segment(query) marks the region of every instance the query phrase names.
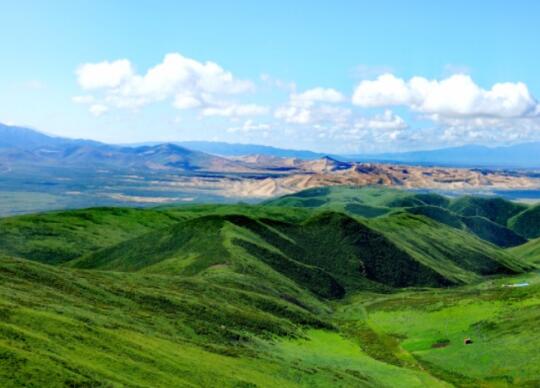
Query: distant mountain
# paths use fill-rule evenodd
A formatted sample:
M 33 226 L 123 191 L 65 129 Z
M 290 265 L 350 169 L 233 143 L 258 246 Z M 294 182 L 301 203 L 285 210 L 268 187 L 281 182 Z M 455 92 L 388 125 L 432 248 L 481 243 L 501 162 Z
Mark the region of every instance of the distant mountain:
M 285 149 L 260 145 L 202 141 L 190 141 L 173 143 L 195 150 L 218 155 L 229 156 L 262 155 L 286 158 L 295 158 L 307 160 L 319 159 L 327 156 L 344 161 L 394 163 L 466 167 L 517 168 L 540 168 L 540 159 L 536 156 L 540 154 L 540 142 L 519 144 L 505 147 L 489 147 L 477 145 L 470 145 L 432 150 L 390 153 L 341 155 L 319 153 L 310 151 Z
M 71 144 L 88 145 L 102 145 L 104 144 L 91 140 L 71 139 L 55 136 L 51 136 L 35 130 L 23 127 L 15 126 L 11 126 L 0 123 L 0 149 L 4 149 L 8 148 L 24 150 L 31 150 L 43 147 L 55 146 Z
M 249 144 L 240 144 L 221 142 L 197 141 L 187 141 L 174 143 L 185 147 L 191 149 L 208 153 L 226 156 L 238 156 L 259 154 L 260 155 L 267 155 L 277 157 L 308 159 L 319 159 L 327 154 L 304 150 L 283 149 L 269 146 Z
M 84 156 L 94 162 L 108 160 L 129 161 L 140 152 L 146 152 L 152 149 L 158 150 L 162 153 L 185 153 L 191 151 L 193 157 L 200 159 L 202 155 L 239 156 L 258 155 L 276 158 L 291 158 L 307 160 L 326 158 L 336 161 L 376 162 L 385 163 L 398 163 L 414 165 L 449 166 L 480 168 L 540 168 L 540 142 L 519 144 L 505 147 L 491 147 L 473 145 L 433 150 L 396 153 L 342 155 L 331 155 L 304 150 L 285 149 L 261 145 L 203 141 L 190 141 L 169 143 L 165 149 L 163 143 L 154 142 L 135 145 L 109 145 L 89 140 L 80 140 L 49 136 L 31 129 L 0 124 L 0 148 L 3 156 L 9 149 L 18 158 L 28 157 L 34 158 L 57 155 L 67 152 L 71 160 Z M 25 155 L 30 150 L 33 155 Z M 226 163 L 222 157 L 221 162 Z
M 10 167 L 73 167 L 85 169 L 105 168 L 119 170 L 138 169 L 225 172 L 252 172 L 253 168 L 244 162 L 232 160 L 172 144 L 160 144 L 149 146 L 131 147 L 111 145 L 88 140 L 79 140 L 48 136 L 42 133 L 26 128 L 0 125 L 0 164 Z
M 540 142 L 527 143 L 503 147 L 490 147 L 475 145 L 471 145 L 433 150 L 398 153 L 389 153 L 366 155 L 348 155 L 344 157 L 347 159 L 362 161 L 393 162 L 412 164 L 423 164 L 447 166 L 478 167 L 523 168 L 540 168 Z
M 0 148 L 8 148 L 31 149 L 42 146 L 53 145 L 59 144 L 65 141 L 65 139 L 49 136 L 39 132 L 23 127 L 11 126 L 5 125 L 0 123 Z

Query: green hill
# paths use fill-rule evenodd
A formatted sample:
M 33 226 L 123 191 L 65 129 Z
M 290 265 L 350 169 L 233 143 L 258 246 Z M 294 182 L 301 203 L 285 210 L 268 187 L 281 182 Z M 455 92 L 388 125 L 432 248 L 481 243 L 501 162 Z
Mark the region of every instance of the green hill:
M 302 219 L 310 215 L 309 211 L 302 209 L 286 209 L 268 207 L 241 205 L 185 205 L 148 209 L 126 208 L 96 208 L 35 214 L 5 218 L 0 218 L 0 252 L 10 256 L 17 256 L 48 264 L 60 264 L 105 247 L 111 246 L 151 231 L 173 225 L 182 220 L 210 214 L 227 214 L 240 212 L 247 215 L 276 217 L 277 219 L 292 220 Z
M 427 217 L 440 223 L 454 228 L 461 229 L 465 229 L 466 227 L 461 217 L 454 213 L 444 208 L 438 206 L 426 205 L 411 207 L 407 209 L 407 212 L 412 214 L 421 215 Z
M 500 273 L 507 273 L 520 272 L 528 267 L 526 263 L 521 263 L 497 247 L 475 237 L 463 230 L 458 230 L 425 217 L 404 212 L 371 220 L 370 225 L 377 229 L 398 245 L 421 263 L 435 270 L 447 279 L 458 282 L 470 282 L 479 279 L 479 276 Z
M 540 318 L 540 306 L 537 301 L 540 294 L 540 275 L 535 272 L 530 274 L 493 279 L 475 285 L 445 290 L 425 290 L 421 292 L 407 291 L 383 295 L 359 294 L 340 304 L 334 316 L 336 322 L 341 328 L 362 343 L 369 354 L 378 359 L 423 370 L 458 387 L 535 387 L 540 385 L 540 358 L 537 351 L 540 341 L 537 331 L 537 325 Z M 464 338 L 471 338 L 472 344 L 464 345 Z
M 363 187 L 345 186 L 336 186 L 332 187 L 313 188 L 265 202 L 265 205 L 294 207 L 317 208 L 325 208 L 335 210 L 345 211 L 351 214 L 370 218 L 380 216 L 389 213 L 395 208 L 399 208 L 424 205 L 445 206 L 449 203 L 448 199 L 440 195 L 432 193 L 418 193 L 400 190 L 374 186 Z
M 536 205 L 527 209 L 516 215 L 509 220 L 509 227 L 517 233 L 529 239 L 534 238 L 540 237 L 540 205 Z
M 367 224 L 341 213 L 326 211 L 297 222 L 289 222 L 270 217 L 257 218 L 236 214 L 203 216 L 186 220 L 167 228 L 158 230 L 84 256 L 67 264 L 76 268 L 151 273 L 173 273 L 186 276 L 198 275 L 215 266 L 226 266 L 235 271 L 258 271 L 260 278 L 267 278 L 272 274 L 277 282 L 291 281 L 323 298 L 341 298 L 348 292 L 360 289 L 382 289 L 386 287 L 439 286 L 475 280 L 481 275 L 518 272 L 526 268 L 507 254 L 463 231 L 440 224 L 423 217 L 401 214 L 375 219 Z
M 527 240 L 510 229 L 496 223 L 486 218 L 477 216 L 469 217 L 460 216 L 446 209 L 436 206 L 416 206 L 418 207 L 407 208 L 406 211 L 412 214 L 423 215 L 436 221 L 454 228 L 464 230 L 472 233 L 481 239 L 492 243 L 500 247 L 505 248 L 524 244 Z
M 489 220 L 487 218 L 476 216 L 470 217 L 462 217 L 461 219 L 468 229 L 478 237 L 482 239 L 504 248 L 521 245 L 527 242 L 525 238 L 516 233 L 512 230 L 506 227 Z
M 538 240 L 505 251 L 494 244 L 524 241 L 504 227 L 480 216 L 461 216 L 448 209 L 450 200 L 438 195 L 372 188 L 338 188 L 310 190 L 257 205 L 181 205 L 149 209 L 99 208 L 40 214 L 0 219 L 0 386 L 96 386 L 351 387 L 403 386 L 418 387 L 538 385 L 538 336 L 534 336 L 534 325 L 540 316 L 538 304 L 540 276 L 531 270 L 538 261 Z M 321 206 L 291 206 L 291 201 L 308 201 L 325 203 Z M 352 204 L 371 215 L 368 219 L 346 208 Z M 474 344 L 466 347 L 461 340 L 472 336 Z
M 453 200 L 447 208 L 457 214 L 468 217 L 477 216 L 486 218 L 500 225 L 507 226 L 509 219 L 528 208 L 526 205 L 521 204 L 505 200 L 499 197 L 482 197 L 464 196 Z
M 46 213 L 5 218 L 0 219 L 0 252 L 12 256 L 18 256 L 48 264 L 58 264 L 74 259 L 86 253 L 145 233 L 156 228 L 174 224 L 180 219 L 171 214 L 150 209 L 114 208 L 95 208 L 88 209 Z
M 330 298 L 343 297 L 346 291 L 364 288 L 384 289 L 389 287 L 447 285 L 448 281 L 430 269 L 422 266 L 379 233 L 360 222 L 340 213 L 326 212 L 296 223 L 266 218 L 259 220 L 242 215 L 206 216 L 185 221 L 171 227 L 150 233 L 83 257 L 68 264 L 78 268 L 123 271 L 139 271 L 155 273 L 174 273 L 182 275 L 197 275 L 215 266 L 226 266 L 237 272 L 258 272 L 262 279 L 276 273 L 321 297 Z
M 353 203 L 359 203 L 367 206 L 385 208 L 406 207 L 420 205 L 447 206 L 450 201 L 445 197 L 441 195 L 433 193 L 425 193 L 395 189 L 379 186 L 366 186 L 362 187 L 354 186 L 333 186 L 331 187 L 313 188 L 267 201 L 264 203 L 265 205 L 286 206 L 293 206 L 292 204 L 296 203 L 298 207 L 319 207 L 324 204 Z M 305 201 L 312 201 L 311 203 L 305 204 Z M 317 201 L 321 203 L 316 205 Z
M 496 198 L 474 197 L 463 197 L 452 200 L 439 194 L 418 192 L 378 187 L 363 187 L 337 186 L 335 187 L 314 188 L 268 201 L 265 205 L 284 206 L 298 208 L 327 209 L 346 212 L 351 215 L 367 218 L 374 218 L 404 209 L 413 214 L 423 215 L 443 224 L 459 229 L 467 230 L 482 239 L 504 248 L 522 244 L 527 241 L 517 233 L 506 227 L 506 222 L 509 216 L 523 210 L 527 206 Z M 499 216 L 500 211 L 503 215 Z
M 540 264 L 540 238 L 536 238 L 538 239 L 531 240 L 525 244 L 509 249 L 509 251 L 512 255 L 520 260 L 527 261 L 525 262 L 536 264 Z

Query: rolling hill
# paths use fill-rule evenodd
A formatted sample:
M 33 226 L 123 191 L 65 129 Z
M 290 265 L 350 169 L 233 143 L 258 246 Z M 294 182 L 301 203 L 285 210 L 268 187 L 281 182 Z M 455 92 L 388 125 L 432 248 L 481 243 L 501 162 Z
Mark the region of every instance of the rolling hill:
M 482 239 L 501 247 L 509 247 L 526 243 L 526 236 L 522 235 L 509 224 L 510 218 L 528 209 L 527 205 L 520 204 L 505 200 L 501 198 L 464 196 L 451 199 L 435 193 L 407 191 L 377 187 L 364 187 L 360 188 L 344 186 L 340 187 L 331 187 L 315 188 L 264 202 L 268 205 L 279 206 L 289 206 L 301 208 L 318 208 L 342 211 L 354 216 L 373 218 L 403 210 L 412 214 L 423 215 L 445 225 L 471 233 Z
M 449 210 L 454 200 L 441 195 L 376 188 L 335 187 L 309 190 L 256 205 L 172 205 L 149 209 L 104 207 L 12 217 L 0 219 L 0 385 L 5 386 L 212 386 L 236 387 L 307 386 L 393 386 L 398 382 L 402 387 L 491 386 L 510 382 L 534 384 L 537 369 L 535 361 L 509 370 L 500 369 L 499 341 L 519 359 L 534 360 L 538 339 L 529 333 L 538 315 L 538 274 L 525 272 L 534 269 L 536 241 L 506 250 L 478 237 L 472 228 L 502 227 L 485 217 L 460 215 Z M 472 336 L 476 345 L 462 349 L 462 336 Z M 346 210 L 350 204 L 358 205 L 370 218 Z M 531 283 L 531 288 L 501 287 L 518 281 Z M 508 209 L 507 204 L 486 209 Z M 475 361 L 476 372 L 467 367 Z M 473 219 L 480 227 L 466 224 Z
M 540 265 L 540 238 L 536 238 L 522 245 L 511 248 L 509 251 L 512 255 L 520 260 L 537 265 Z
M 509 226 L 515 231 L 523 236 L 527 238 L 535 238 L 540 237 L 540 205 L 536 205 L 531 207 L 512 217 L 508 222 Z

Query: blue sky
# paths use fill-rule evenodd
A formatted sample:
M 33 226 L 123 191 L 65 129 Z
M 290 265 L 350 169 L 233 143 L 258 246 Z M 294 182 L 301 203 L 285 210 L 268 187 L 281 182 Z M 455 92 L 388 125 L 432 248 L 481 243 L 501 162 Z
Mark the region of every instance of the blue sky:
M 540 109 L 536 100 L 540 94 L 540 56 L 537 52 L 537 41 L 540 34 L 540 1 L 472 1 L 391 1 L 279 2 L 262 2 L 84 1 L 19 1 L 2 3 L 0 89 L 0 122 L 27 125 L 54 134 L 120 143 L 151 141 L 210 140 L 264 144 L 331 152 L 375 152 L 431 148 L 468 143 L 507 144 L 540 139 Z

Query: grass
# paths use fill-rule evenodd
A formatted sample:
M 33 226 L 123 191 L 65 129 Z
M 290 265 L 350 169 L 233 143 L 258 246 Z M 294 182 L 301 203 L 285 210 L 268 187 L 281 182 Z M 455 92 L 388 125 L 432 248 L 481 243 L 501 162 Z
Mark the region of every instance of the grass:
M 406 291 L 391 295 L 357 295 L 338 307 L 336 318 L 343 325 L 349 322 L 364 321 L 379 337 L 389 336 L 399 343 L 398 350 L 413 358 L 423 370 L 429 371 L 433 375 L 459 386 L 505 386 L 512 385 L 537 386 L 540 373 L 538 353 L 534 350 L 540 345 L 540 340 L 534 332 L 540 318 L 540 275 L 534 273 L 511 278 L 492 280 L 472 286 L 449 290 L 431 290 L 420 292 Z M 509 283 L 517 283 L 527 281 L 531 286 L 520 288 L 501 287 Z M 470 345 L 464 345 L 463 339 L 469 336 L 474 342 Z
M 538 386 L 540 371 L 537 352 L 540 341 L 535 331 L 540 321 L 540 275 L 533 271 L 538 260 L 537 240 L 506 250 L 492 243 L 496 239 L 501 245 L 515 237 L 503 226 L 483 216 L 459 214 L 449 209 L 454 202 L 439 195 L 348 187 L 310 190 L 261 205 L 200 205 L 166 206 L 152 209 L 98 208 L 12 217 L 0 220 L 0 386 L 129 386 L 320 387 L 467 386 L 494 387 L 515 385 Z M 464 337 L 471 337 L 474 344 L 463 345 Z M 349 205 L 358 213 L 369 213 L 369 218 L 353 213 Z M 508 287 L 523 282 L 527 287 Z
M 230 277 L 228 281 L 239 285 L 234 288 L 217 280 L 218 276 L 208 276 L 203 279 L 191 279 L 167 276 L 78 271 L 51 267 L 26 261 L 2 258 L 0 264 L 0 381 L 15 386 L 28 382 L 38 385 L 131 385 L 135 383 L 142 386 L 199 385 L 214 384 L 219 381 L 228 386 L 240 384 L 243 379 L 271 382 L 261 370 L 286 368 L 275 361 L 259 361 L 250 347 L 255 337 L 268 341 L 275 336 L 299 336 L 303 326 L 324 328 L 331 326 L 313 315 L 324 316 L 325 307 L 316 301 L 312 311 L 263 292 L 242 290 L 241 284 L 254 281 L 248 277 Z M 286 379 L 275 378 L 275 382 L 284 383 Z
M 536 349 L 540 343 L 534 328 L 540 316 L 540 277 L 537 273 L 510 279 L 494 280 L 460 289 L 414 293 L 407 291 L 389 296 L 379 296 L 374 300 L 368 296 L 357 296 L 344 305 L 336 315 L 342 321 L 362 319 L 377 333 L 390 336 L 398 341 L 400 350 L 410 354 L 425 370 L 456 385 L 479 386 L 537 385 L 540 372 Z M 502 288 L 504 283 L 515 283 L 527 280 L 531 285 L 525 288 Z M 355 304 L 361 304 L 365 310 L 364 317 L 350 312 Z M 463 341 L 467 337 L 473 338 L 473 345 L 464 345 Z
M 354 341 L 337 333 L 321 330 L 311 330 L 306 333 L 306 337 L 301 339 L 290 339 L 278 342 L 272 350 L 289 363 L 293 365 L 304 365 L 313 368 L 314 376 L 311 380 L 306 381 L 309 386 L 317 387 L 336 386 L 354 386 L 362 384 L 385 387 L 393 387 L 398 380 L 401 387 L 445 387 L 450 385 L 422 371 L 402 368 L 373 359 Z M 321 380 L 319 376 L 320 371 L 325 369 L 334 370 L 334 378 L 329 381 Z
M 421 216 L 413 215 L 406 213 L 398 213 L 390 216 L 372 220 L 370 224 L 393 241 L 421 263 L 434 269 L 448 279 L 455 282 L 468 282 L 479 280 L 480 276 L 491 275 L 498 273 L 510 273 L 531 267 L 518 261 L 510 255 L 493 245 L 487 243 L 464 231 L 455 229 Z
M 531 240 L 525 244 L 511 249 L 508 251 L 513 255 L 523 261 L 536 265 L 540 265 L 540 238 L 536 238 L 538 239 Z
M 511 218 L 508 223 L 511 228 L 516 232 L 521 235 L 527 238 L 532 239 L 540 237 L 540 205 L 536 205 L 527 209 Z
M 481 197 L 463 196 L 452 201 L 449 206 L 450 210 L 462 216 L 478 216 L 486 218 L 498 224 L 506 226 L 509 219 L 518 214 L 527 208 L 527 205 L 510 201 L 497 197 Z
M 372 220 L 367 223 L 338 212 L 317 212 L 304 220 L 284 222 L 285 217 L 267 213 L 247 216 L 237 208 L 237 213 L 197 213 L 197 217 L 185 216 L 183 221 L 86 254 L 65 264 L 75 268 L 170 274 L 189 276 L 197 275 L 215 266 L 227 266 L 234 271 L 254 273 L 261 279 L 272 278 L 278 284 L 295 284 L 322 298 L 341 298 L 348 292 L 360 289 L 388 290 L 392 287 L 421 286 L 439 286 L 474 281 L 482 275 L 519 272 L 528 267 L 514 260 L 511 255 L 466 233 L 432 221 L 426 218 L 402 213 Z M 176 217 L 182 218 L 177 209 Z

